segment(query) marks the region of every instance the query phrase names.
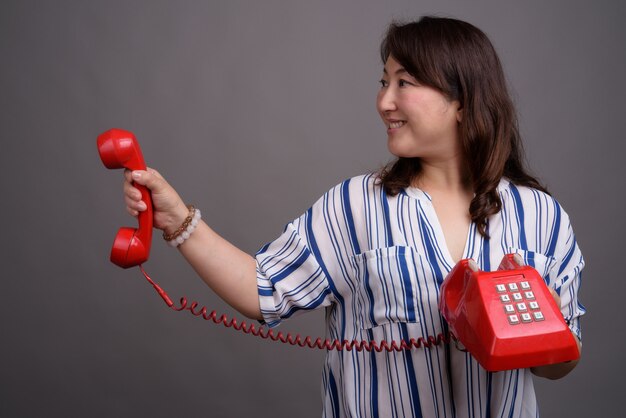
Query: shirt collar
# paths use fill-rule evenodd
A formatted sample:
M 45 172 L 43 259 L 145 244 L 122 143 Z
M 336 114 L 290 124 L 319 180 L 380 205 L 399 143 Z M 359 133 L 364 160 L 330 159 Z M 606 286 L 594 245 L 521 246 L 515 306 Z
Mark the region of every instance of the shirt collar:
M 431 196 L 426 192 L 417 187 L 411 186 L 404 188 L 402 192 L 406 195 L 410 197 L 415 198 L 419 200 L 424 200 L 429 202 L 433 202 Z M 509 189 L 510 182 L 506 177 L 502 177 L 499 182 L 498 186 L 496 188 L 497 192 L 502 192 Z

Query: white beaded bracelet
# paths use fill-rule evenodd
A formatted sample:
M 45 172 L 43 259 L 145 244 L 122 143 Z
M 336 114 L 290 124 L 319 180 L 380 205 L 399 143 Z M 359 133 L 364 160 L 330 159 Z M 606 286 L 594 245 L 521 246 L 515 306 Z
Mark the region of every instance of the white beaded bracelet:
M 201 213 L 199 209 L 193 208 L 193 212 L 192 217 L 186 228 L 179 234 L 174 238 L 167 240 L 168 244 L 172 247 L 177 247 L 190 237 L 191 233 L 196 229 L 197 225 L 201 218 Z

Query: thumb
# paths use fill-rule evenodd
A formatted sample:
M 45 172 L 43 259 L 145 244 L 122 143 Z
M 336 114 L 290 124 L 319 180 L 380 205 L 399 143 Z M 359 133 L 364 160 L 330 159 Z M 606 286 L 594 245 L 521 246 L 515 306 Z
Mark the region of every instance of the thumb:
M 558 308 L 561 309 L 561 299 L 557 292 L 553 289 L 554 288 L 549 287 L 549 290 Z
M 142 185 L 154 192 L 158 192 L 165 187 L 165 181 L 153 170 L 149 171 L 145 170 L 133 170 L 131 174 L 132 181 L 140 185 Z

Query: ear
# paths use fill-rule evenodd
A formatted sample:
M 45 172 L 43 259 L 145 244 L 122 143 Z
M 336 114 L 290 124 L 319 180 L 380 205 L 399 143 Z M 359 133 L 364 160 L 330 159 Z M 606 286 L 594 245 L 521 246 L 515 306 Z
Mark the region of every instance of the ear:
M 458 123 L 462 123 L 461 122 L 463 118 L 463 109 L 459 103 L 456 113 L 456 118 Z

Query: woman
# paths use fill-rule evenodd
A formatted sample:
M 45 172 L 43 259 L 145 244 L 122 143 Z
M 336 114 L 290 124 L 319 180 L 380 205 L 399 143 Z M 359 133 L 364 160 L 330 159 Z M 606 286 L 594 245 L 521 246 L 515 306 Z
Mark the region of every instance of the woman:
M 439 285 L 458 260 L 472 257 L 483 270 L 493 270 L 506 253 L 517 252 L 540 272 L 552 290 L 573 333 L 580 341 L 579 318 L 585 311 L 576 298 L 584 262 L 565 211 L 523 167 L 517 122 L 498 57 L 486 36 L 471 24 L 452 19 L 425 17 L 419 21 L 403 25 L 391 24 L 380 50 L 384 68 L 376 106 L 387 129 L 389 151 L 399 158 L 379 173 L 351 178 L 331 189 L 300 217 L 287 225 L 282 235 L 262 248 L 254 258 L 232 246 L 202 222 L 177 247 L 204 280 L 220 296 L 246 316 L 265 321 L 270 327 L 300 311 L 326 307 L 327 334 L 332 339 L 395 341 L 446 334 L 446 327 L 437 307 Z M 324 416 L 393 417 L 537 416 L 537 406 L 530 372 L 553 379 L 563 377 L 577 362 L 489 374 L 469 354 L 445 343 L 434 347 L 400 352 L 328 351 L 323 376 Z M 186 229 L 180 226 L 192 214 L 177 194 L 155 170 L 126 172 L 125 192 L 127 208 L 133 216 L 146 208 L 131 180 L 152 190 L 156 227 L 164 231 L 168 240 Z

